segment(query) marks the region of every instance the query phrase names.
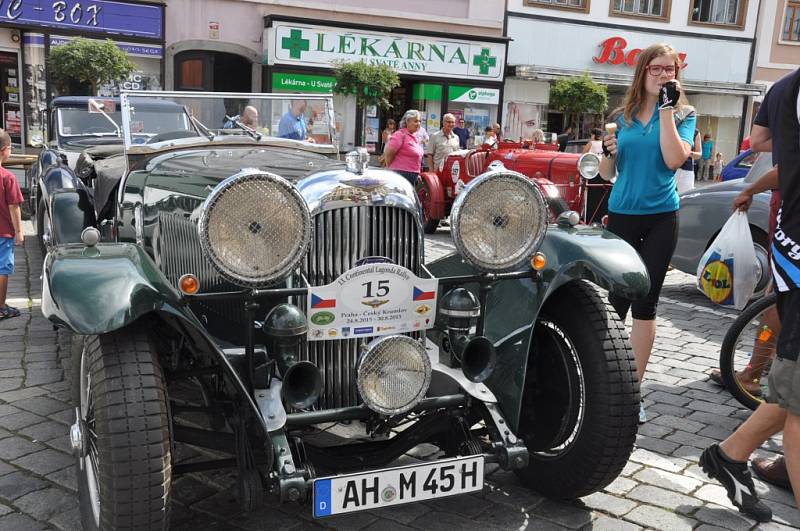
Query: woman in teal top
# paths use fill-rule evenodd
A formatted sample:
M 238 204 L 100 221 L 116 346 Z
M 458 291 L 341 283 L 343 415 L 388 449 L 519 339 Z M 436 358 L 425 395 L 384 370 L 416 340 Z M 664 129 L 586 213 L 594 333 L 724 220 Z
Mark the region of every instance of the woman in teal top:
M 696 122 L 694 111 L 681 93 L 679 81 L 681 62 L 675 49 L 669 44 L 655 44 L 640 53 L 632 84 L 627 91 L 623 106 L 617 113 L 617 134 L 604 136 L 604 145 L 608 154 L 601 162 L 600 174 L 605 179 L 617 178 L 610 196 L 608 229 L 632 245 L 642 257 L 650 275 L 651 287 L 646 299 L 634 301 L 613 297 L 610 301 L 623 320 L 631 308 L 633 320 L 630 338 L 637 364 L 639 380 L 642 380 L 655 338 L 657 303 L 677 238 L 679 198 L 676 189 L 675 173 L 690 154 Z M 639 422 L 645 422 L 644 410 L 641 406 Z

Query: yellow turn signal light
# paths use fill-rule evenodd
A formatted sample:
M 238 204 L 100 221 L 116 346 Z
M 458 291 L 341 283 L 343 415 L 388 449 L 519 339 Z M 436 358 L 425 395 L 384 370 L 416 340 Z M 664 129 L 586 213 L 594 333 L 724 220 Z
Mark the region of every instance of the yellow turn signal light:
M 181 276 L 179 280 L 179 288 L 181 292 L 187 295 L 192 295 L 196 294 L 199 290 L 199 282 L 196 276 L 192 274 L 186 274 Z
M 546 256 L 540 252 L 536 252 L 531 258 L 531 266 L 534 270 L 539 271 L 543 270 L 546 266 L 547 260 Z

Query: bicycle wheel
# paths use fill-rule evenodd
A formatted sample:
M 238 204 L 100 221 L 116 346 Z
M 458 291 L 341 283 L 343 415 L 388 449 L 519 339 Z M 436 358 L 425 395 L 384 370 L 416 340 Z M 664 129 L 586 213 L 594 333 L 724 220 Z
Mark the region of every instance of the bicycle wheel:
M 770 293 L 746 308 L 736 319 L 724 337 L 720 354 L 720 373 L 725 386 L 741 404 L 753 410 L 762 402 L 768 391 L 768 375 L 775 353 L 780 324 L 777 314 L 776 301 L 777 297 L 776 293 Z

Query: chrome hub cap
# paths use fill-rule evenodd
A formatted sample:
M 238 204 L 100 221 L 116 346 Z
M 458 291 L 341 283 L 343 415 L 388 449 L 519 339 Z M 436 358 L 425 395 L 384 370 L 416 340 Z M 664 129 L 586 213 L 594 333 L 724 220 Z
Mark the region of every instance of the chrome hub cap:
M 84 439 L 80 416 L 80 409 L 76 407 L 75 409 L 76 417 L 76 421 L 70 427 L 69 435 L 70 439 L 70 445 L 74 456 L 79 458 L 84 456 Z

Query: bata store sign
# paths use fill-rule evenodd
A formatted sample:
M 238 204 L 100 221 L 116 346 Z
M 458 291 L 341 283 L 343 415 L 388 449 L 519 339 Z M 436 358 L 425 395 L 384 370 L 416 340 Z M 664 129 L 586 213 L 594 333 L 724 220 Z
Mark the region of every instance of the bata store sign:
M 601 52 L 592 58 L 594 62 L 599 64 L 624 65 L 632 68 L 635 67 L 638 56 L 643 49 L 637 48 L 625 49 L 628 45 L 626 39 L 620 36 L 615 36 L 604 40 L 600 44 Z M 687 54 L 679 51 L 679 56 L 681 63 L 685 65 Z
M 266 29 L 267 63 L 273 65 L 279 64 L 331 68 L 332 63 L 338 61 L 350 62 L 363 61 L 372 64 L 385 64 L 398 72 L 423 76 L 457 76 L 462 79 L 502 80 L 504 71 L 505 43 L 480 42 L 351 30 L 343 28 L 277 22 L 271 27 Z
M 751 40 L 734 37 L 682 33 L 652 32 L 645 28 L 618 29 L 564 21 L 555 22 L 549 19 L 534 19 L 508 15 L 507 34 L 512 41 L 508 51 L 508 64 L 536 69 L 544 69 L 548 72 L 562 71 L 566 74 L 588 71 L 592 73 L 631 74 L 641 51 L 654 43 L 663 42 L 669 43 L 676 49 L 686 65 L 682 72 L 683 79 L 707 82 L 748 83 L 749 58 L 753 44 Z

